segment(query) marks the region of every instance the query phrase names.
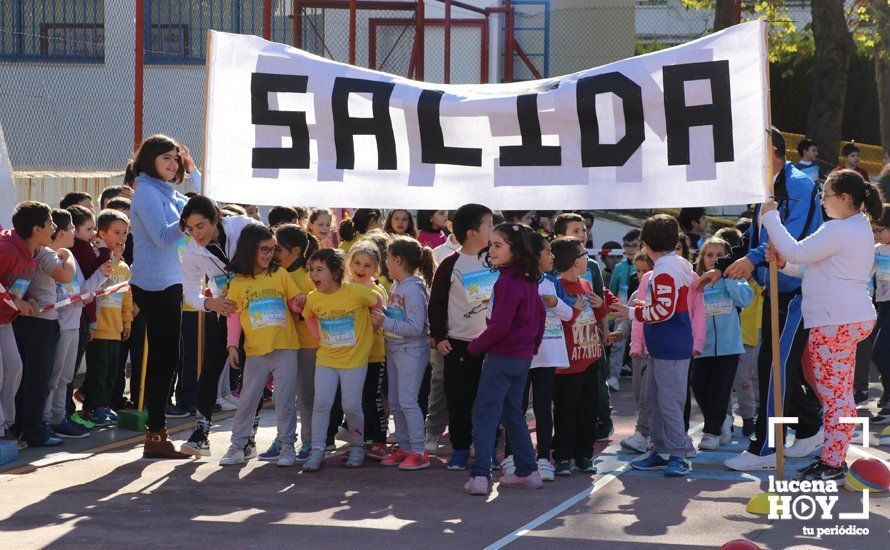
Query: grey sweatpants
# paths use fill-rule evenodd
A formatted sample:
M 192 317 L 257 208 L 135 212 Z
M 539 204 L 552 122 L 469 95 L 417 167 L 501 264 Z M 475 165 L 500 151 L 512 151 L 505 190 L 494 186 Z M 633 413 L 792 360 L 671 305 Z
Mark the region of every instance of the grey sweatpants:
M 15 397 L 20 385 L 22 376 L 22 362 L 13 331 L 12 324 L 0 324 L 0 435 L 13 425 L 16 415 Z
M 79 342 L 79 328 L 61 330 L 53 364 L 49 387 L 49 391 L 44 410 L 43 419 L 53 425 L 60 423 L 66 416 L 67 387 L 73 378 Z
M 430 354 L 431 376 L 426 423 L 426 439 L 437 441 L 443 435 L 448 423 L 448 410 L 444 382 L 444 358 L 438 351 L 431 349 Z
M 293 447 L 295 439 L 296 423 L 296 397 L 298 354 L 297 350 L 274 350 L 266 355 L 248 356 L 245 361 L 239 405 L 233 420 L 231 442 L 233 448 L 244 448 L 253 432 L 254 419 L 257 413 L 257 407 L 262 397 L 269 375 L 273 375 L 275 387 L 273 394 L 276 415 L 277 435 L 276 439 L 281 445 Z
M 350 446 L 362 445 L 364 441 L 364 415 L 362 407 L 362 396 L 365 378 L 367 373 L 367 365 L 357 368 L 344 369 L 316 365 L 315 374 L 315 391 L 311 430 L 312 438 L 312 448 L 316 450 L 325 448 L 325 442 L 330 420 L 330 413 L 336 394 L 338 383 L 341 391 L 341 404 L 350 433 Z
M 739 365 L 734 380 L 733 387 L 738 407 L 736 413 L 743 419 L 754 419 L 757 409 L 758 377 L 757 361 L 760 345 L 755 346 L 744 345 L 744 353 L 740 356 Z M 730 399 L 728 415 L 732 416 L 732 401 Z
M 311 443 L 312 424 L 315 392 L 315 373 L 317 348 L 308 348 L 299 350 L 298 355 L 297 382 L 297 390 L 296 401 L 300 419 L 300 444 L 307 445 Z
M 632 357 L 632 362 L 633 374 L 632 381 L 633 395 L 634 399 L 638 405 L 638 418 L 635 431 L 646 437 L 650 437 L 650 428 L 647 408 L 645 399 L 647 382 L 648 356 L 641 356 L 639 357 Z
M 685 457 L 686 441 L 686 433 L 684 419 L 684 410 L 688 386 L 689 359 L 678 360 L 658 359 L 650 357 L 647 364 L 645 392 L 644 398 L 649 420 L 650 433 L 655 452 L 669 454 L 676 457 Z
M 610 348 L 608 360 L 609 360 L 609 376 L 611 377 L 620 378 L 621 371 L 624 363 L 624 359 L 625 351 L 628 339 L 623 339 L 612 344 Z
M 387 354 L 388 398 L 391 413 L 393 414 L 399 448 L 407 452 L 424 453 L 424 438 L 425 434 L 424 419 L 418 401 L 418 394 L 430 356 L 430 349 L 426 339 L 407 343 L 390 343 L 388 338 L 386 350 Z

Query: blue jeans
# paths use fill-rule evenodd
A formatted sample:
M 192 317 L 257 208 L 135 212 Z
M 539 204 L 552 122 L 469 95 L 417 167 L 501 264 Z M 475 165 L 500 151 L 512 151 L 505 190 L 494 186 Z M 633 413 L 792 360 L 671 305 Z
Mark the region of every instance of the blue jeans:
M 875 364 L 880 375 L 883 389 L 883 398 L 890 396 L 890 302 L 878 302 L 878 315 L 877 320 L 873 334 L 874 338 L 872 360 Z
M 482 476 L 490 478 L 491 457 L 495 450 L 496 436 L 499 424 L 503 423 L 512 447 L 517 476 L 525 477 L 537 470 L 535 456 L 522 405 L 528 372 L 531 364 L 531 359 L 517 359 L 488 354 L 484 363 L 476 396 L 473 429 L 475 454 L 470 473 L 471 477 Z

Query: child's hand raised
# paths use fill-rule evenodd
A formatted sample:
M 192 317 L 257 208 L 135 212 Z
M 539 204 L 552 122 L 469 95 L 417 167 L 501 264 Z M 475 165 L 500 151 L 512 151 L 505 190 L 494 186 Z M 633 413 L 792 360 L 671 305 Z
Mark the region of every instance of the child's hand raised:
M 545 305 L 549 308 L 553 308 L 557 306 L 557 299 L 555 296 L 543 295 L 542 298 Z
M 227 351 L 228 351 L 228 358 L 231 368 L 237 370 L 239 369 L 238 362 L 239 364 L 239 356 L 238 349 L 234 347 L 229 347 Z

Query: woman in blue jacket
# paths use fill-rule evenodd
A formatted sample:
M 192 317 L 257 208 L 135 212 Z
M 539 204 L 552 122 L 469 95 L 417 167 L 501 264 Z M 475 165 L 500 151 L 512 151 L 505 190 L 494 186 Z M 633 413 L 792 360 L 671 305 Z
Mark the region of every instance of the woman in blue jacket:
M 721 444 L 731 443 L 732 417 L 727 415 L 728 404 L 731 397 L 732 387 L 740 356 L 744 351 L 739 312 L 753 301 L 754 292 L 744 279 L 737 280 L 722 278 L 703 288 L 706 318 L 706 337 L 702 352 L 692 362 L 692 385 L 693 393 L 705 419 L 702 439 L 698 447 L 702 450 L 716 450 Z M 712 270 L 718 258 L 728 255 L 730 248 L 726 240 L 711 238 L 704 242 L 699 252 L 696 269 L 699 275 Z
M 180 215 L 187 201 L 186 197 L 174 189 L 174 185 L 181 183 L 186 172 L 192 174 L 193 182 L 200 177 L 188 150 L 167 136 L 157 135 L 148 138 L 142 143 L 133 160 L 134 171 L 137 175 L 130 215 L 134 246 L 134 257 L 130 282 L 135 302 L 145 317 L 149 352 L 146 371 L 145 404 L 148 415 L 144 458 L 187 458 L 191 456 L 175 450 L 166 433 L 166 409 L 174 370 L 179 362 L 182 302 L 183 296 L 180 250 L 185 250 L 185 239 L 180 227 Z

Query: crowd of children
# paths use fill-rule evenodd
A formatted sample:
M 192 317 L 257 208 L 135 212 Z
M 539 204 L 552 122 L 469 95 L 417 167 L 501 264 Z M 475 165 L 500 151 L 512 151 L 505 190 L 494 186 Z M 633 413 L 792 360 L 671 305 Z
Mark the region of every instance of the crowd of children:
M 313 472 L 320 470 L 337 437 L 349 443 L 344 465 L 358 468 L 371 459 L 406 471 L 428 468 L 447 427 L 451 450 L 447 469 L 471 471 L 466 492 L 487 495 L 492 470 L 502 468 L 501 486 L 536 488 L 558 476 L 595 472 L 593 445 L 612 436 L 610 392 L 618 391 L 627 362 L 639 418 L 634 432 L 619 443 L 627 451 L 643 454 L 630 467 L 685 477 L 697 452 L 688 433 L 693 396 L 705 420 L 698 450 L 715 450 L 731 442 L 737 413 L 743 438 L 754 435 L 759 396 L 756 363 L 764 290 L 753 275 L 737 278 L 719 262 L 750 241 L 741 234 L 757 228 L 744 220 L 711 236 L 703 209 L 685 209 L 678 218 L 657 214 L 602 249 L 603 269 L 590 252 L 590 214 L 558 211 L 540 219 L 531 211 L 498 212 L 474 203 L 452 210 L 359 209 L 347 215 L 325 208 L 272 207 L 265 226 L 252 210 L 175 190 L 186 174 L 201 179 L 187 149 L 164 135 L 146 139 L 128 169 L 124 186 L 105 190 L 97 214 L 89 194 L 68 193 L 57 210 L 36 201 L 17 205 L 12 227 L 0 234 L 0 281 L 8 291 L 0 310 L 0 435 L 28 446 L 54 446 L 116 422 L 118 410 L 134 407 L 139 395 L 140 368 L 147 343 L 144 401 L 148 414 L 145 457 L 211 456 L 209 433 L 214 411 L 237 408 L 222 465 L 238 464 L 257 456 L 255 436 L 264 399 L 273 396 L 277 426 L 275 442 L 258 458 Z M 850 433 L 835 420 L 854 413 L 850 352 L 875 328 L 874 353 L 885 387 L 879 418 L 890 420 L 890 290 L 890 214 L 880 208 L 880 191 L 849 169 L 831 174 L 821 200 L 831 220 L 798 244 L 770 203 L 758 211 L 776 242 L 763 258 L 778 260 L 787 276 L 803 278 L 803 313 L 815 372 L 809 379 L 823 404 L 826 444 L 820 459 L 800 475 L 841 476 Z M 167 438 L 165 418 L 195 415 L 195 430 L 178 451 Z M 119 285 L 118 290 L 54 309 L 64 299 Z M 865 286 L 874 270 L 877 321 Z M 535 416 L 535 449 L 525 420 L 530 402 Z M 73 386 L 83 356 L 87 367 L 81 386 Z M 395 422 L 394 446 L 387 445 L 390 414 Z M 130 364 L 130 398 L 124 396 L 126 363 Z M 863 244 L 863 227 L 873 229 L 874 241 Z M 197 334 L 198 311 L 204 311 L 203 334 Z M 503 434 L 505 453 L 501 462 L 496 449 Z M 203 357 L 197 358 L 196 339 L 203 338 Z M 817 296 L 822 286 L 840 291 Z

